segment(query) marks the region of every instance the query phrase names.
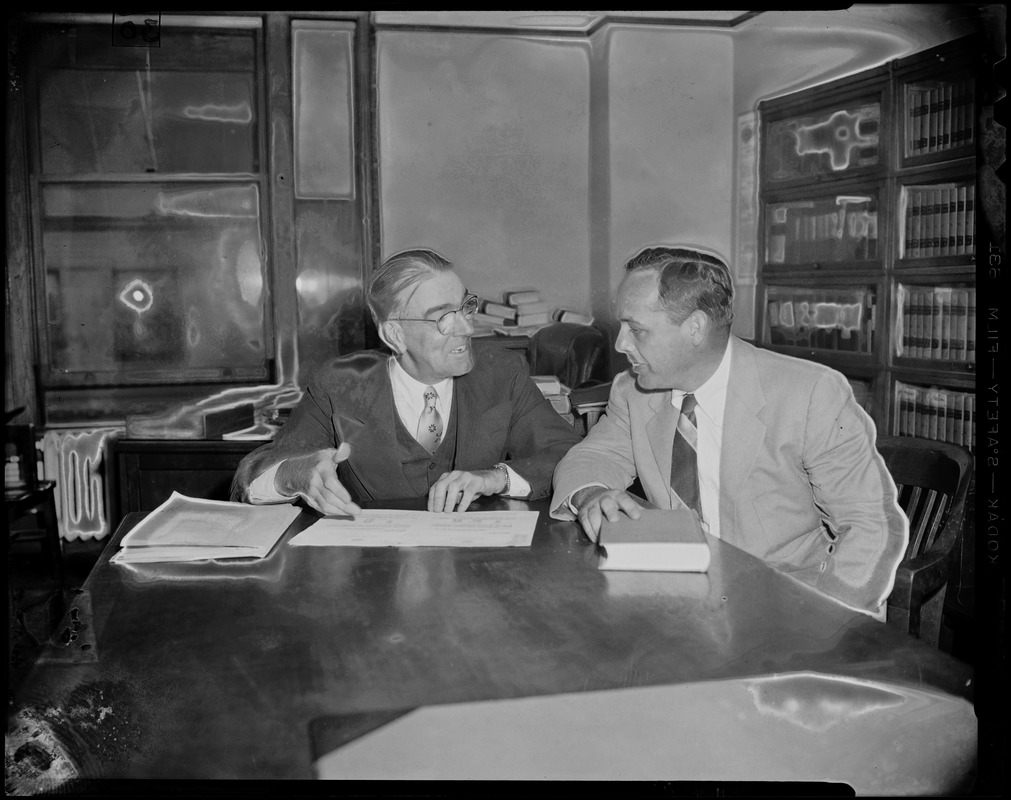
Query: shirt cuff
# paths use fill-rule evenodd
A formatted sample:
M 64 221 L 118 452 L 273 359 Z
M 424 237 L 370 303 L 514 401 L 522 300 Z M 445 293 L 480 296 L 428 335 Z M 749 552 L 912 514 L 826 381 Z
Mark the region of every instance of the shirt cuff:
M 531 485 L 507 465 L 503 463 L 509 477 L 509 492 L 506 496 L 516 498 L 523 498 L 528 497 L 531 493 Z
M 606 489 L 610 487 L 605 484 L 597 482 L 592 482 L 579 487 L 571 492 L 564 502 L 574 516 L 578 516 L 578 509 L 573 505 L 572 500 L 575 495 L 576 494 L 586 488 L 593 486 L 600 486 Z
M 295 500 L 297 496 L 286 496 L 279 493 L 275 488 L 274 480 L 277 471 L 283 460 L 272 466 L 255 478 L 250 484 L 247 491 L 248 502 L 252 504 L 266 504 L 288 502 Z

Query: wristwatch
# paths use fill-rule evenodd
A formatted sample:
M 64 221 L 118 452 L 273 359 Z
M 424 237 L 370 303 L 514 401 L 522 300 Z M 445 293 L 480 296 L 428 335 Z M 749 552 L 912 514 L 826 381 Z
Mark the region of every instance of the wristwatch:
M 500 494 L 505 495 L 509 495 L 510 485 L 509 471 L 504 463 L 497 463 L 492 467 L 496 470 L 501 472 L 505 480 L 504 488 L 501 490 Z

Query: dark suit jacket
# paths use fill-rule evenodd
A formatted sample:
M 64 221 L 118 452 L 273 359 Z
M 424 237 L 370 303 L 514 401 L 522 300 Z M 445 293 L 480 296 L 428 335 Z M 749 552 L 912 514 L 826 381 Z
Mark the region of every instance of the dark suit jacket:
M 338 477 L 356 500 L 405 498 L 415 496 L 402 468 L 396 430 L 400 423 L 394 403 L 387 362 L 389 356 L 378 351 L 364 351 L 330 360 L 312 373 L 303 397 L 273 441 L 249 453 L 239 465 L 231 487 L 232 500 L 247 501 L 249 484 L 262 472 L 283 459 L 337 446 L 342 442 L 340 430 L 351 445 L 351 456 L 339 466 Z M 458 419 L 454 469 L 473 471 L 488 468 L 503 460 L 531 485 L 531 500 L 548 494 L 552 473 L 557 462 L 579 438 L 573 427 L 563 420 L 530 379 L 526 362 L 521 354 L 496 347 L 475 348 L 475 366 L 468 374 L 455 378 L 453 402 Z

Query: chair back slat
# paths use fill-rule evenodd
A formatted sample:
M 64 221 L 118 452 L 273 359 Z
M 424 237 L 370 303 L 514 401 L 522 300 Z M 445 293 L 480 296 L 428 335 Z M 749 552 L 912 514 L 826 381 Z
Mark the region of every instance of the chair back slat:
M 905 510 L 910 523 L 909 542 L 907 549 L 907 557 L 913 557 L 921 552 L 926 535 L 926 530 L 933 499 L 933 492 L 929 490 L 925 491 L 918 487 L 912 487 L 909 502 Z
M 950 495 L 943 493 L 938 493 L 937 499 L 937 503 L 928 532 L 925 546 L 926 550 L 932 547 L 939 533 L 943 528 L 947 520 L 947 511 L 949 507 Z

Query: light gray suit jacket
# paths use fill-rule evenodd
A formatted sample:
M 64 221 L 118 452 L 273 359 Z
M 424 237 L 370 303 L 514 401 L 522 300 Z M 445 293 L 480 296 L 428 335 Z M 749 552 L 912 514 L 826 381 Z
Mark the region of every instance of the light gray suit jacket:
M 852 607 L 879 614 L 893 586 L 895 572 L 908 542 L 908 522 L 898 505 L 896 487 L 875 445 L 875 424 L 857 402 L 844 375 L 821 364 L 770 352 L 731 336 L 731 359 L 720 458 L 720 538 L 765 560 L 773 566 Z M 650 503 L 662 508 L 673 507 L 669 481 L 671 450 L 676 422 L 670 391 L 642 391 L 628 371 L 614 379 L 606 413 L 582 442 L 571 449 L 554 470 L 553 518 L 572 519 L 566 503 L 572 492 L 592 482 L 615 488 L 627 488 L 638 476 Z

